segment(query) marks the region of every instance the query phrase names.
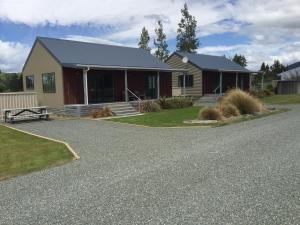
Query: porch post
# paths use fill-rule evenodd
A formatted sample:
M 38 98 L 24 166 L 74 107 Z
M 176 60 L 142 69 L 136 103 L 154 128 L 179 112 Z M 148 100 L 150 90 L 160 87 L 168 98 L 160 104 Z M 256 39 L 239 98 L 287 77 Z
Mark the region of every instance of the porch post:
M 127 70 L 125 70 L 125 101 L 128 102 L 128 85 L 127 74 Z
M 219 84 L 220 90 L 220 95 L 222 95 L 222 84 L 223 80 L 222 82 L 223 78 L 223 74 L 224 73 L 220 72 L 220 86 Z
M 184 71 L 183 76 L 183 82 L 184 94 L 184 98 L 186 95 L 186 74 Z
M 84 97 L 84 104 L 87 105 L 88 105 L 89 102 L 88 97 L 88 86 L 87 77 L 87 73 L 89 69 L 83 69 L 83 81 Z
M 238 87 L 238 77 L 239 73 L 237 71 L 236 76 L 236 90 Z
M 241 76 L 241 89 L 244 90 L 244 76 Z
M 160 73 L 158 70 L 157 75 L 157 99 L 161 98 L 160 97 Z
M 251 85 L 252 87 L 252 77 L 250 72 L 249 74 L 249 90 L 253 89 L 252 88 Z

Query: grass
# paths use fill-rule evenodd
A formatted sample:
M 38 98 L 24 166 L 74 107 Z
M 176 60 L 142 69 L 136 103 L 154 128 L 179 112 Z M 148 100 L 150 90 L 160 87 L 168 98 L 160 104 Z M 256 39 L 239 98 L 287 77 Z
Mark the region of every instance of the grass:
M 46 168 L 63 164 L 72 160 L 73 156 L 64 144 L 52 141 L 37 137 L 17 131 L 11 129 L 0 125 L 0 180 L 2 180 L 19 175 L 28 173 Z
M 300 95 L 296 95 L 296 94 L 294 95 L 275 95 L 267 97 L 261 99 L 264 103 L 269 104 L 300 104 Z
M 197 118 L 199 111 L 202 107 L 191 107 L 187 108 L 179 109 L 164 110 L 157 112 L 153 112 L 144 114 L 144 115 L 128 117 L 107 119 L 110 121 L 119 122 L 128 124 L 141 125 L 151 127 L 170 127 L 203 126 L 208 126 L 215 127 L 227 125 L 245 121 L 256 119 L 287 111 L 287 109 L 280 109 L 268 112 L 251 115 L 244 115 L 232 120 L 219 121 L 218 123 L 214 123 L 201 125 L 197 124 L 186 124 L 182 122 L 185 120 L 192 120 Z
M 169 127 L 188 126 L 188 125 L 183 123 L 184 120 L 194 119 L 198 117 L 197 116 L 201 107 L 187 107 L 189 108 L 174 109 L 168 110 L 164 110 L 157 112 L 147 113 L 143 115 L 139 116 L 126 117 L 122 118 L 117 118 L 109 119 L 109 121 L 119 122 L 132 124 L 148 126 L 153 127 Z

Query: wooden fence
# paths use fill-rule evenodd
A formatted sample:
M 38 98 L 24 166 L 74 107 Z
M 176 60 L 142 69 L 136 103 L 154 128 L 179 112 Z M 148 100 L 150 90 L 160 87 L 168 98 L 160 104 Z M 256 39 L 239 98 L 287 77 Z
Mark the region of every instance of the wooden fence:
M 3 109 L 7 109 L 22 108 L 34 107 L 38 106 L 37 96 L 36 92 L 14 92 L 10 93 L 0 93 L 0 114 Z

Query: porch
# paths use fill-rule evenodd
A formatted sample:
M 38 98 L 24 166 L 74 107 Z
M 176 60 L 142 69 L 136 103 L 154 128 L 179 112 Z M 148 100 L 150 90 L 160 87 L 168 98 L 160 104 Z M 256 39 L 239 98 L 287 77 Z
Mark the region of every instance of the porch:
M 132 70 L 126 69 L 122 70 L 112 69 L 90 69 L 86 68 L 82 69 L 72 68 L 63 68 L 64 98 L 65 105 L 72 105 L 85 104 L 83 105 L 116 102 L 122 102 L 135 101 L 141 99 L 156 99 L 162 96 L 171 97 L 171 85 L 172 73 L 167 71 L 145 70 Z
M 251 88 L 251 75 L 252 74 L 248 73 L 221 71 L 202 71 L 202 93 L 203 95 L 210 94 L 218 94 L 220 95 L 231 89 L 236 88 L 238 88 L 244 90 L 250 90 Z

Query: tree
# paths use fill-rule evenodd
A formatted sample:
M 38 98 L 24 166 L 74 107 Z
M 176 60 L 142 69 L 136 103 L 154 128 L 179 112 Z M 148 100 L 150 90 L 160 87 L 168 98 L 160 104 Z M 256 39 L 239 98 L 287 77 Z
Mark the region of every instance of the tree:
M 163 30 L 163 25 L 161 20 L 159 20 L 158 23 L 158 28 L 155 29 L 156 36 L 157 36 L 155 40 L 154 38 L 154 44 L 156 47 L 157 48 L 154 54 L 156 57 L 163 61 L 164 61 L 168 58 L 169 52 L 167 48 L 168 48 L 168 45 L 166 41 L 166 35 Z
M 138 44 L 139 48 L 145 49 L 146 50 L 150 52 L 151 50 L 152 49 L 148 46 L 150 39 L 148 31 L 144 26 L 143 28 L 140 36 L 140 40 Z
M 232 60 L 233 61 L 244 67 L 248 66 L 247 65 L 247 61 L 244 55 L 239 55 L 235 54 Z
M 181 11 L 182 17 L 179 24 L 178 25 L 179 27 L 177 31 L 177 42 L 176 46 L 178 51 L 183 52 L 193 53 L 197 51 L 195 51 L 199 46 L 199 41 L 196 35 L 197 22 L 194 16 L 193 16 L 189 13 L 187 4 L 185 2 L 184 7 Z
M 273 75 L 277 75 L 282 72 L 286 71 L 286 67 L 282 64 L 281 64 L 279 60 L 274 60 L 274 62 L 272 66 L 271 67 L 271 71 Z

